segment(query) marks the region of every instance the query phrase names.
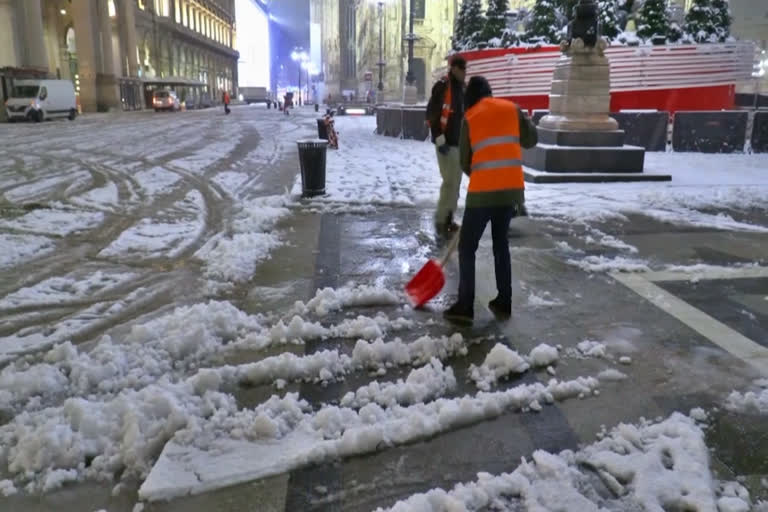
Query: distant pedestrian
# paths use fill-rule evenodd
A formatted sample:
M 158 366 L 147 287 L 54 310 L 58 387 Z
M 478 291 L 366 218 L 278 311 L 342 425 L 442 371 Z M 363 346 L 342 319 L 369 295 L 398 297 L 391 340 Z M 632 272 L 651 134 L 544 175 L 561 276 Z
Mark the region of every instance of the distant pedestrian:
M 490 85 L 484 77 L 473 77 L 468 84 L 465 100 L 467 110 L 461 126 L 459 151 L 461 168 L 470 178 L 459 242 L 459 260 L 460 276 L 457 302 L 443 313 L 445 318 L 458 323 L 472 324 L 475 295 L 475 253 L 487 224 L 491 222 L 496 283 L 498 294 L 487 306 L 498 318 L 508 318 L 511 314 L 512 297 L 511 272 L 508 232 L 510 220 L 524 211 L 524 176 L 522 166 L 522 147 L 530 148 L 536 145 L 538 138 L 535 126 L 514 102 L 493 98 Z
M 225 90 L 223 93 L 222 98 L 224 105 L 225 114 L 229 115 L 230 111 L 229 105 L 230 103 L 230 97 L 229 92 Z
M 326 113 L 323 118 L 324 124 L 325 125 L 328 137 L 328 146 L 333 149 L 339 149 L 338 135 L 335 129 L 335 123 L 333 117 L 333 112 L 331 109 L 327 109 Z
M 466 75 L 466 60 L 460 56 L 455 56 L 451 59 L 449 73 L 434 84 L 427 108 L 427 120 L 431 129 L 432 140 L 435 145 L 437 158 L 442 180 L 438 203 L 434 221 L 437 234 L 441 236 L 447 236 L 456 231 L 459 227 L 454 221 L 459 196 L 462 174 L 459 162 L 459 138 L 464 109 L 464 82 Z

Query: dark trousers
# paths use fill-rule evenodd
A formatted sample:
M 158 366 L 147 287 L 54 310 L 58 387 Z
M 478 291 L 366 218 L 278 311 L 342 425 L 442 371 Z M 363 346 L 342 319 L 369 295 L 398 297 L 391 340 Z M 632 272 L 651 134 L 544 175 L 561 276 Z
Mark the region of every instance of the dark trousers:
M 516 214 L 516 209 L 513 205 L 508 207 L 490 207 L 466 208 L 464 215 L 460 233 L 459 250 L 460 276 L 458 302 L 463 306 L 469 308 L 473 307 L 475 295 L 475 272 L 476 252 L 487 224 L 491 222 L 495 269 L 495 273 L 498 295 L 501 301 L 511 303 L 512 290 L 511 285 L 511 266 L 508 239 L 508 232 L 510 221 Z

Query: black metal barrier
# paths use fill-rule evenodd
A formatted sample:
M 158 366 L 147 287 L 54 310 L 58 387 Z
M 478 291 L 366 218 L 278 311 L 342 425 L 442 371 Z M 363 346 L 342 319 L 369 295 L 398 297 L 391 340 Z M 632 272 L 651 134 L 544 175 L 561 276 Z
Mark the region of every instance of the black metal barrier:
M 732 111 L 690 112 L 679 111 L 674 115 L 673 142 L 673 150 L 679 152 L 722 153 L 743 152 L 746 140 L 746 128 L 748 120 L 748 112 Z
M 756 153 L 768 153 L 768 112 L 757 112 L 754 117 L 753 128 L 751 139 L 752 150 Z
M 625 132 L 625 138 L 624 143 L 628 145 L 643 147 L 648 151 L 655 151 L 662 152 L 666 151 L 667 141 L 667 132 L 669 120 L 669 112 L 620 112 L 610 114 L 619 123 L 619 128 Z

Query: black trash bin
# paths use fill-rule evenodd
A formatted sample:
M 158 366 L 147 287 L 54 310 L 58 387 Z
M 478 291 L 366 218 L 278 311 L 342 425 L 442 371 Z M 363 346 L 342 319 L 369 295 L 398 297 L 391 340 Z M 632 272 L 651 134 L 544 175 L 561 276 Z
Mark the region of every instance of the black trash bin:
M 318 120 L 317 118 L 317 124 L 318 138 L 322 140 L 328 140 L 328 132 L 327 127 L 323 118 L 319 118 Z
M 325 194 L 326 170 L 326 154 L 328 143 L 326 140 L 302 140 L 297 141 L 301 171 L 302 193 L 303 197 L 310 197 Z

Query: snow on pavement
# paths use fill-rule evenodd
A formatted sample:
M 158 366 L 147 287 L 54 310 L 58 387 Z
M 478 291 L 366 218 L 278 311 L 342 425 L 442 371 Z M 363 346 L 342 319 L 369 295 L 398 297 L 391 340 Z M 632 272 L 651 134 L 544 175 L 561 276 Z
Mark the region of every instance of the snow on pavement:
M 526 184 L 526 205 L 532 217 L 565 219 L 581 223 L 614 219 L 625 219 L 626 214 L 642 214 L 668 223 L 730 230 L 768 232 L 768 226 L 760 226 L 738 221 L 725 214 L 704 211 L 713 207 L 746 210 L 765 207 L 768 202 L 768 154 L 708 154 L 647 152 L 645 171 L 671 174 L 673 179 L 668 183 L 646 183 L 599 185 L 589 184 Z M 327 175 L 327 198 L 313 200 L 311 204 L 324 203 L 373 204 L 435 206 L 441 181 L 433 144 L 374 135 L 376 120 L 371 117 L 338 117 L 335 124 L 341 135 L 341 150 L 328 152 Z M 607 238 L 600 243 L 620 246 L 622 242 Z M 300 195 L 300 182 L 297 178 L 292 194 Z M 462 198 L 468 181 L 465 176 L 462 181 Z
M 539 449 L 513 471 L 496 476 L 479 472 L 477 481 L 457 484 L 452 490 L 435 489 L 400 501 L 387 510 L 378 508 L 376 512 L 443 512 L 447 510 L 527 510 L 531 511 L 576 510 L 582 512 L 610 510 L 644 510 L 650 512 L 662 512 L 668 510 L 695 510 L 699 512 L 715 512 L 729 510 L 749 510 L 753 504 L 746 489 L 734 481 L 722 485 L 712 478 L 704 432 L 694 420 L 678 412 L 659 422 L 641 422 L 637 425 L 620 424 L 602 439 L 575 452 L 568 450 L 555 455 Z M 596 480 L 611 493 L 600 492 Z
M 54 242 L 47 237 L 31 235 L 0 233 L 0 245 L 3 249 L 0 253 L 0 269 L 16 266 L 22 262 L 27 261 L 33 257 L 38 257 L 53 251 L 54 247 Z
M 598 381 L 592 378 L 580 378 L 569 381 L 555 381 L 518 386 L 508 390 L 450 399 L 439 398 L 432 402 L 383 408 L 376 403 L 370 403 L 357 410 L 343 407 L 325 406 L 316 412 L 305 412 L 310 406 L 291 392 L 283 398 L 274 397 L 251 411 L 240 411 L 234 417 L 213 415 L 212 419 L 178 433 L 172 442 L 167 444 L 160 458 L 138 493 L 142 499 L 154 501 L 207 491 L 236 483 L 283 473 L 295 468 L 409 443 L 536 404 L 589 395 L 597 389 Z

